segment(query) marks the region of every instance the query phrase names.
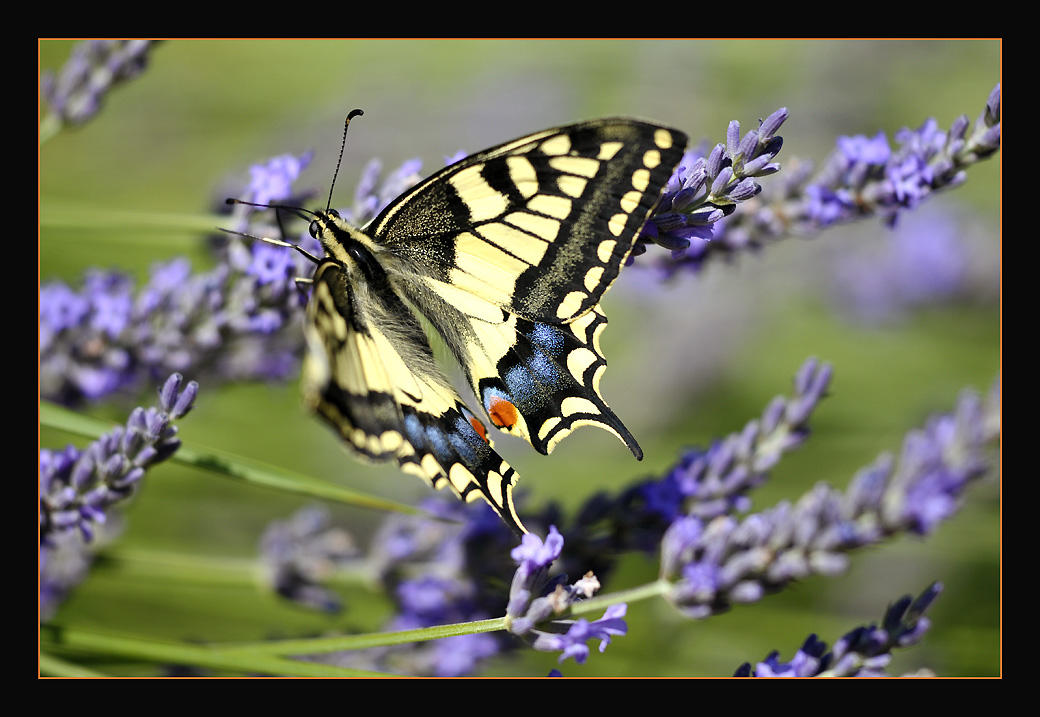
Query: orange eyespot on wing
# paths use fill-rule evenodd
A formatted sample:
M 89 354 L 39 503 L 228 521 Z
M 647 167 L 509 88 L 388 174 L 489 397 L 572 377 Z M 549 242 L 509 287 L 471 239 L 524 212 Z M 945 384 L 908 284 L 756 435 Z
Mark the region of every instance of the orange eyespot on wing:
M 469 417 L 469 422 L 472 427 L 484 442 L 489 442 L 485 428 L 482 422 L 478 420 L 475 416 L 471 415 Z
M 508 401 L 497 396 L 490 396 L 486 408 L 489 416 L 496 426 L 507 429 L 516 425 L 519 419 L 518 413 L 515 405 Z

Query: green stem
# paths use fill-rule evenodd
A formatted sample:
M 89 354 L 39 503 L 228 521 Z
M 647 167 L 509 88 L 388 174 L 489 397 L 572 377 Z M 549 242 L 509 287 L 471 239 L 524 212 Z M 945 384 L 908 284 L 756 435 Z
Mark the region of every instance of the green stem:
M 343 668 L 324 664 L 297 661 L 251 652 L 233 651 L 225 652 L 218 648 L 133 636 L 108 634 L 81 629 L 52 626 L 43 626 L 40 637 L 41 650 L 47 657 L 48 664 L 57 664 L 54 653 L 86 654 L 134 659 L 164 665 L 174 664 L 205 668 L 236 673 L 321 677 L 376 676 L 380 673 Z

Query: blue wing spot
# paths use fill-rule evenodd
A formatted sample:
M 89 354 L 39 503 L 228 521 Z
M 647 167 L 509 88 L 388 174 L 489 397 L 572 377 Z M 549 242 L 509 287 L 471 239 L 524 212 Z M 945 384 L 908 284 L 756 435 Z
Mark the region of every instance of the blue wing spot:
M 555 360 L 539 350 L 531 356 L 522 364 L 513 367 L 502 376 L 514 399 L 513 403 L 525 408 L 531 405 L 542 406 L 546 400 L 546 394 L 556 390 L 566 384 Z
M 550 325 L 541 323 L 535 323 L 531 331 L 526 335 L 534 348 L 544 351 L 554 357 L 558 356 L 564 348 L 565 342 L 562 333 L 556 328 Z
M 432 452 L 439 462 L 443 465 L 449 465 L 452 461 L 452 443 L 448 434 L 438 425 L 430 425 L 425 427 L 425 433 Z
M 424 450 L 428 443 L 428 437 L 425 429 L 418 417 L 412 413 L 404 417 L 404 432 L 409 442 L 418 449 Z
M 490 450 L 488 444 L 473 427 L 471 423 L 465 417 L 460 415 L 455 421 L 455 431 L 447 435 L 448 440 L 464 464 L 471 469 L 481 463 Z
M 506 399 L 515 405 L 520 407 L 525 412 L 533 407 L 542 405 L 544 399 L 540 399 L 540 394 L 544 393 L 541 386 L 529 368 L 525 365 L 519 365 L 512 368 L 501 377 L 510 390 L 510 396 Z
M 543 352 L 539 351 L 532 358 L 528 363 L 527 367 L 535 379 L 542 385 L 555 389 L 560 385 L 560 374 L 556 362 Z

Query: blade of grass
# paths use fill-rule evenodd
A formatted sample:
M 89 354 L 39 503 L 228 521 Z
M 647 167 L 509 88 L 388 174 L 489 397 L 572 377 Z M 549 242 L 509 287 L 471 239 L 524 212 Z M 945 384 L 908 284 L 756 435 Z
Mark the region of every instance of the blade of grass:
M 412 506 L 341 487 L 309 476 L 267 464 L 225 451 L 184 443 L 169 461 L 212 473 L 219 476 L 304 497 L 323 499 L 351 505 L 379 510 L 412 514 L 424 514 L 420 510 Z M 50 402 L 40 402 L 40 425 L 92 439 L 96 439 L 113 428 L 111 423 L 80 414 Z

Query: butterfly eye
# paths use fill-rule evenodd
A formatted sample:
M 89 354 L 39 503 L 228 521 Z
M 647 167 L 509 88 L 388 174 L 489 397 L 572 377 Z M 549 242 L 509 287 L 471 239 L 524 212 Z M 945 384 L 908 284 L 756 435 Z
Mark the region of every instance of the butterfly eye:
M 318 239 L 322 229 L 320 223 L 316 220 L 312 220 L 309 226 L 309 232 L 312 238 Z
M 340 216 L 337 210 L 331 208 L 327 210 L 327 214 L 332 217 L 335 218 L 340 218 Z

